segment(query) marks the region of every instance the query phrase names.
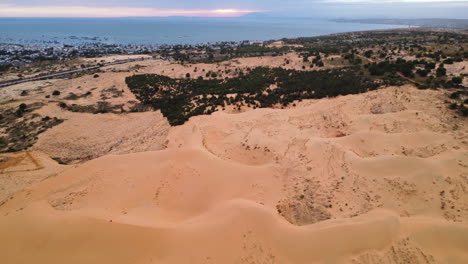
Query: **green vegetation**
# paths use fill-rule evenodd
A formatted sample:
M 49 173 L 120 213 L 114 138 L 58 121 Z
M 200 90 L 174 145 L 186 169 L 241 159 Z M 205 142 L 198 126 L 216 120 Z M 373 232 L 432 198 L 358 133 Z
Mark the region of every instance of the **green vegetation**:
M 372 54 L 373 56 L 373 51 L 372 50 L 368 50 L 364 52 L 364 56 L 367 58 L 371 58 Z
M 93 105 L 79 105 L 75 104 L 67 105 L 67 104 L 63 102 L 59 102 L 58 105 L 61 108 L 72 112 L 85 113 L 101 114 L 108 113 L 121 113 L 125 112 L 123 108 L 123 104 L 111 105 L 109 102 L 105 101 L 98 101 L 97 104 Z
M 252 70 L 239 68 L 232 75 L 230 69 L 214 71 L 203 71 L 203 75 L 193 81 L 191 73 L 186 73 L 184 78 L 176 79 L 155 75 L 140 75 L 127 78 L 127 84 L 143 105 L 150 106 L 155 109 L 160 109 L 172 125 L 182 124 L 192 116 L 207 114 L 229 106 L 238 109 L 245 107 L 270 107 L 274 105 L 285 106 L 296 100 L 360 92 L 355 90 L 356 87 L 370 89 L 378 85 L 402 85 L 409 82 L 420 89 L 439 88 L 462 88 L 462 77 L 455 77 L 442 65 L 456 63 L 468 58 L 468 36 L 463 34 L 444 32 L 404 30 L 386 31 L 355 32 L 307 38 L 281 39 L 286 45 L 279 48 L 269 46 L 273 41 L 262 44 L 244 43 L 238 46 L 223 45 L 218 49 L 181 47 L 180 52 L 175 52 L 174 59 L 205 61 L 211 63 L 237 57 L 263 56 L 268 55 L 273 56 L 293 52 L 302 60 L 302 72 L 279 69 L 257 68 Z M 284 65 L 295 65 L 295 61 L 284 57 Z M 341 90 L 334 87 L 337 82 L 343 86 Z M 323 71 L 306 72 L 310 68 Z M 321 70 L 325 66 L 336 70 Z M 225 75 L 238 77 L 230 79 Z
M 350 68 L 338 70 L 314 71 L 303 71 L 287 70 L 279 68 L 270 68 L 258 67 L 238 77 L 225 80 L 213 79 L 208 80 L 198 79 L 174 79 L 160 75 L 136 75 L 125 78 L 129 88 L 144 105 L 148 105 L 161 111 L 173 126 L 185 123 L 192 116 L 210 114 L 217 111 L 218 106 L 222 108 L 231 105 L 240 110 L 244 106 L 256 108 L 263 108 L 278 105 L 286 106 L 295 100 L 324 98 L 325 97 L 360 93 L 378 88 L 376 84 L 370 79 L 356 74 L 357 68 Z
M 438 69 L 437 67 L 436 74 L 437 77 L 442 77 L 446 75 L 446 70 L 443 65 L 440 65 Z
M 81 98 L 85 98 L 91 95 L 92 93 L 93 92 L 89 91 L 83 94 L 79 95 L 78 95 L 74 93 L 70 93 L 65 97 L 63 98 L 66 100 L 77 100 Z
M 0 152 L 15 152 L 27 149 L 35 143 L 39 134 L 44 132 L 48 129 L 63 122 L 63 120 L 46 116 L 43 117 L 32 112 L 42 107 L 42 103 L 26 104 L 22 103 L 16 107 L 6 108 L 2 109 L 0 115 Z
M 465 106 L 468 105 L 468 92 L 465 87 L 465 89 L 456 91 L 450 94 L 449 97 L 450 99 L 455 100 L 450 103 L 449 108 L 449 109 L 454 110 L 455 110 L 460 114 L 463 116 L 468 116 L 468 107 Z
M 4 73 L 2 72 L 7 72 L 9 70 L 13 67 L 11 64 L 1 64 L 0 67 L 0 74 Z
M 291 49 L 289 47 L 275 48 L 270 48 L 265 46 L 255 45 L 240 45 L 240 46 L 235 49 L 236 50 L 227 49 L 223 49 L 221 53 L 224 54 L 231 54 L 231 56 L 239 57 L 246 56 L 257 56 L 272 55 L 276 55 L 287 52 Z
M 368 66 L 368 70 L 371 75 L 381 76 L 385 74 L 386 73 L 394 73 L 398 72 L 402 73 L 405 77 L 414 77 L 414 75 L 413 71 L 417 62 L 418 61 L 414 62 L 403 60 L 405 59 L 398 58 L 397 60 L 393 62 L 387 61 L 383 61 L 378 63 L 374 63 Z
M 463 77 L 453 77 L 452 79 L 452 83 L 459 85 L 462 83 L 463 79 Z

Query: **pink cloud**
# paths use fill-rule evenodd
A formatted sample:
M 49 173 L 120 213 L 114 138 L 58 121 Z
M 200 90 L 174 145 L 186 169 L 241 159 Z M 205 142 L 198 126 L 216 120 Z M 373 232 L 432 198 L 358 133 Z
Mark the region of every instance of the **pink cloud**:
M 189 10 L 179 9 L 166 9 L 144 8 L 112 7 L 108 8 L 98 7 L 84 7 L 78 6 L 72 7 L 68 6 L 64 7 L 59 6 L 39 7 L 19 7 L 4 5 L 0 5 L 0 17 L 118 17 L 141 16 L 183 16 L 206 17 L 235 17 L 254 12 L 262 12 L 258 10 L 220 9 L 216 9 L 212 10 L 208 9 Z

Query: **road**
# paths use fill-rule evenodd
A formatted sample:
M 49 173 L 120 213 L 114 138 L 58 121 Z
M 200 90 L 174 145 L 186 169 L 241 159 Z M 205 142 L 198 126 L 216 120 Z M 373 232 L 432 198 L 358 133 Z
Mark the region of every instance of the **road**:
M 132 62 L 148 60 L 166 60 L 166 58 L 161 59 L 149 58 L 140 58 L 136 59 L 133 59 L 121 60 L 104 64 L 97 66 L 88 67 L 75 70 L 65 71 L 57 73 L 51 74 L 35 77 L 20 79 L 6 82 L 0 83 L 0 88 L 2 88 L 18 84 L 23 83 L 41 80 L 51 79 L 63 77 L 71 74 L 81 72 L 98 69 L 102 67 L 127 63 Z

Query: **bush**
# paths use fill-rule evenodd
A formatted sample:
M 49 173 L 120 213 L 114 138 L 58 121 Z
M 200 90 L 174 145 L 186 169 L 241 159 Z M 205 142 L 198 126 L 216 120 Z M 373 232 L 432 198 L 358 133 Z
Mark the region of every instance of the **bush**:
M 468 116 L 468 108 L 463 105 L 461 105 L 460 108 L 460 110 L 463 116 Z
M 97 103 L 97 107 L 95 112 L 94 112 L 95 114 L 100 113 L 108 113 L 112 111 L 111 107 L 109 103 L 105 101 L 100 101 Z
M 19 110 L 24 111 L 27 109 L 27 105 L 23 103 L 19 105 Z
M 456 91 L 456 92 L 451 93 L 449 97 L 449 98 L 454 99 L 459 99 L 460 97 L 460 93 L 461 95 L 460 91 Z
M 57 96 L 61 94 L 60 91 L 56 90 L 55 89 L 52 93 L 53 96 Z
M 392 62 L 388 61 L 384 61 L 377 63 L 379 64 L 375 63 L 370 64 L 367 68 L 370 74 L 373 75 L 377 76 L 381 76 L 387 73 L 393 74 L 397 72 L 401 72 L 404 76 L 409 77 L 413 77 L 414 75 L 413 71 L 414 67 L 415 64 L 412 62 L 404 60 L 399 58 L 395 61 Z
M 439 77 L 445 76 L 446 74 L 446 69 L 442 66 L 443 67 L 439 67 L 436 72 L 436 76 Z
M 12 66 L 11 64 L 3 65 L 4 64 L 0 65 L 0 72 L 5 72 L 9 70 Z
M 454 59 L 450 58 L 447 59 L 442 62 L 445 64 L 453 64 L 454 63 Z
M 429 71 L 433 69 L 435 69 L 436 65 L 435 63 L 429 63 L 425 64 L 425 69 Z
M 453 77 L 452 80 L 453 83 L 456 84 L 461 84 L 463 80 L 463 78 L 461 77 Z
M 449 105 L 449 109 L 454 110 L 458 108 L 458 105 L 456 103 L 452 103 Z
M 19 105 L 17 110 L 16 112 L 16 116 L 18 117 L 22 117 L 27 108 L 27 105 L 23 103 Z
M 420 76 L 423 77 L 427 77 L 427 76 L 429 72 L 427 70 L 423 69 L 419 69 L 415 72 Z

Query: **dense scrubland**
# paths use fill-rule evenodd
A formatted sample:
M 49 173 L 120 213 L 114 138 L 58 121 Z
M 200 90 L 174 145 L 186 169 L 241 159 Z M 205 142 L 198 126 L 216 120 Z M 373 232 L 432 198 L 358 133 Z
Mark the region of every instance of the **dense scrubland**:
M 448 77 L 446 66 L 462 62 L 468 58 L 468 53 L 465 49 L 468 42 L 467 35 L 446 32 L 412 31 L 386 31 L 374 32 L 352 33 L 310 38 L 284 39 L 285 46 L 277 47 L 270 46 L 271 42 L 261 45 L 240 46 L 236 49 L 223 49 L 220 54 L 227 54 L 231 57 L 274 55 L 293 52 L 303 59 L 302 70 L 288 70 L 281 68 L 271 68 L 261 67 L 250 69 L 236 69 L 233 78 L 222 79 L 219 72 L 208 72 L 205 77 L 201 76 L 192 80 L 188 72 L 185 79 L 176 79 L 165 76 L 148 74 L 126 77 L 126 84 L 142 103 L 159 110 L 166 116 L 172 125 L 181 125 L 192 116 L 212 113 L 228 106 L 233 106 L 239 110 L 243 107 L 263 108 L 277 105 L 285 107 L 297 100 L 312 99 L 365 92 L 383 86 L 411 83 L 422 89 L 436 88 L 457 89 L 451 99 L 463 99 L 466 92 L 462 84 L 464 75 Z M 462 115 L 467 115 L 466 100 L 460 100 L 452 103 L 451 109 L 459 110 Z M 340 60 L 340 68 L 331 70 L 322 67 Z M 180 64 L 186 63 L 183 57 L 179 57 Z M 284 64 L 290 64 L 287 59 Z M 231 73 L 226 70 L 223 74 Z
M 126 78 L 126 82 L 131 90 L 141 102 L 161 111 L 168 119 L 171 125 L 181 125 L 192 116 L 212 113 L 220 107 L 231 105 L 240 110 L 244 106 L 256 108 L 270 107 L 276 105 L 286 106 L 296 100 L 309 99 L 319 99 L 325 97 L 359 93 L 371 90 L 377 87 L 369 78 L 356 76 L 356 72 L 352 69 L 317 71 L 303 71 L 287 70 L 279 68 L 271 68 L 259 67 L 237 77 L 223 80 L 217 79 L 174 79 L 160 75 L 137 75 Z

